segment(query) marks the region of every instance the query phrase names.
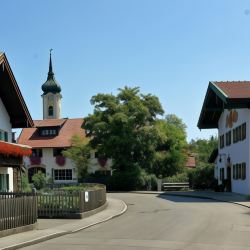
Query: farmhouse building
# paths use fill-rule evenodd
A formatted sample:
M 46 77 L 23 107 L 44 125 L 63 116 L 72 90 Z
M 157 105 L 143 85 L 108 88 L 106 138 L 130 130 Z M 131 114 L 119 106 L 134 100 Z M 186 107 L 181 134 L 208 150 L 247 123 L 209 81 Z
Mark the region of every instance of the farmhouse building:
M 250 139 L 249 141 L 250 131 L 250 81 L 238 81 L 236 82 L 210 82 L 207 91 L 203 105 L 198 123 L 198 127 L 201 129 L 206 129 L 217 128 L 219 141 L 218 150 L 213 152 L 212 161 L 215 161 L 215 176 L 218 180 L 218 184 L 224 184 L 227 191 L 250 195 Z
M 25 158 L 26 167 L 28 168 L 29 181 L 32 182 L 32 176 L 39 171 L 43 172 L 46 176 L 47 179 L 49 179 L 55 183 L 72 183 L 77 182 L 77 170 L 74 164 L 70 159 L 66 158 L 62 155 L 62 151 L 72 147 L 71 138 L 75 135 L 85 138 L 85 131 L 82 129 L 83 119 L 79 118 L 72 119 L 68 118 L 61 118 L 61 101 L 62 97 L 61 92 L 61 87 L 55 78 L 52 65 L 51 53 L 50 55 L 49 66 L 49 70 L 46 82 L 42 85 L 43 113 L 43 120 L 34 120 L 34 127 L 22 129 L 19 139 L 19 143 L 26 144 L 32 147 L 32 156 Z M 89 172 L 94 172 L 98 170 L 106 171 L 108 169 L 109 161 L 104 164 L 98 162 L 93 153 L 91 155 Z
M 0 191 L 20 191 L 21 187 L 21 175 L 23 160 L 23 156 L 27 156 L 31 154 L 31 148 L 27 146 L 21 145 L 16 144 L 13 137 L 12 128 L 20 128 L 29 127 L 33 126 L 33 122 L 26 105 L 16 81 L 7 59 L 5 54 L 0 52 Z

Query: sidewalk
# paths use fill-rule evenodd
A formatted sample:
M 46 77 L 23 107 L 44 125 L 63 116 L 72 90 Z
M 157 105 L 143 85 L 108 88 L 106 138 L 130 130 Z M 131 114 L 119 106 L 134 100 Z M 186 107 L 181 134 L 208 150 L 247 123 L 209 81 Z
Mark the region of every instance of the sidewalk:
M 89 217 L 82 219 L 71 220 L 63 219 L 44 219 L 38 220 L 38 226 L 37 230 L 30 231 L 12 235 L 0 238 L 0 249 L 3 250 L 17 249 L 26 246 L 31 245 L 54 238 L 67 234 L 73 233 L 89 227 L 111 219 L 120 215 L 124 213 L 127 209 L 127 205 L 121 200 L 109 198 L 107 200 L 108 204 L 107 208 L 104 210 Z
M 164 191 L 159 192 L 155 191 L 156 192 L 148 191 L 143 191 L 139 192 L 134 193 L 150 194 L 167 195 L 189 197 L 210 199 L 220 201 L 232 203 L 250 208 L 250 200 L 249 196 L 228 192 L 223 192 L 203 191 L 170 191 L 162 192 Z

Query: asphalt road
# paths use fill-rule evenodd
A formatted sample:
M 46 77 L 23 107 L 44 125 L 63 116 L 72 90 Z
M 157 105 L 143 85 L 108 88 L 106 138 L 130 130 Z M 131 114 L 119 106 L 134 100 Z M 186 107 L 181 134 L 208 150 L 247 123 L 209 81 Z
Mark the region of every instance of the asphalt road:
M 128 206 L 127 212 L 123 215 L 109 221 L 79 232 L 61 237 L 28 247 L 22 249 L 33 250 L 53 250 L 57 249 L 82 250 L 143 250 L 159 249 L 188 250 L 250 250 L 250 209 L 229 203 L 217 202 L 211 200 L 190 198 L 169 196 L 164 196 L 122 193 L 110 194 L 112 198 L 119 198 L 125 201 Z

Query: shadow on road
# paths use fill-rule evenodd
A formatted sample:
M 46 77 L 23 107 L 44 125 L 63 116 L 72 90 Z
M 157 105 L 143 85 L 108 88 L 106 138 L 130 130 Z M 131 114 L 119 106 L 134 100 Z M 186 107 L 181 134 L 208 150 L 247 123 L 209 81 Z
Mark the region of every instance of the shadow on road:
M 156 197 L 163 199 L 174 202 L 183 203 L 195 203 L 199 202 L 206 203 L 204 202 L 215 203 L 221 202 L 223 201 L 218 201 L 210 199 L 211 198 L 197 197 L 193 197 L 179 196 L 172 194 L 174 195 L 168 194 L 160 194 Z

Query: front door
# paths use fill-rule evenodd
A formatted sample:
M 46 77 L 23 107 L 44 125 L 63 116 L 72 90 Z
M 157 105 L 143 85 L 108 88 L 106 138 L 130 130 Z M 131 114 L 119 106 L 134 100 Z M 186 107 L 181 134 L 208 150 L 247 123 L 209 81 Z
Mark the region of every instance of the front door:
M 227 177 L 226 188 L 227 192 L 231 192 L 232 191 L 231 188 L 231 168 L 229 165 L 227 168 Z

